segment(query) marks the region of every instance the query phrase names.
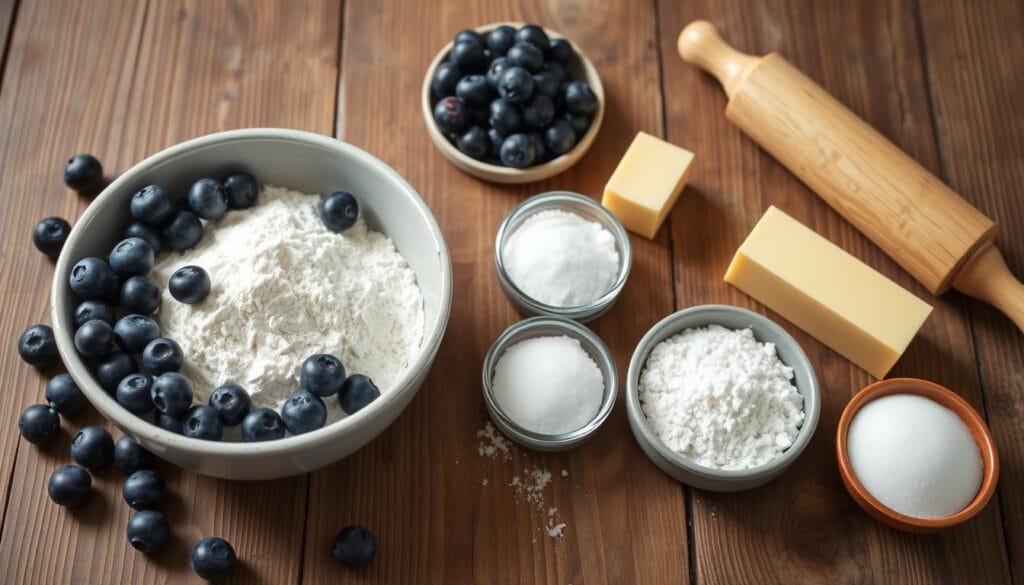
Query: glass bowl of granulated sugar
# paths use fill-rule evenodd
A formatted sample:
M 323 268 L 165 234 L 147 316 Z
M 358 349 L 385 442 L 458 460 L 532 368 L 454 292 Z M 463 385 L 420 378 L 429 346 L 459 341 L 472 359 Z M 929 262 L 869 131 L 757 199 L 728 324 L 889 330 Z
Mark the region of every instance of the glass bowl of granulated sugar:
M 793 464 L 808 444 L 816 428 L 820 411 L 820 391 L 813 367 L 798 343 L 778 325 L 765 317 L 745 309 L 724 305 L 704 305 L 681 310 L 660 321 L 642 338 L 632 357 L 626 379 L 626 410 L 633 434 L 643 451 L 659 468 L 683 483 L 709 491 L 732 492 L 755 488 L 772 480 Z

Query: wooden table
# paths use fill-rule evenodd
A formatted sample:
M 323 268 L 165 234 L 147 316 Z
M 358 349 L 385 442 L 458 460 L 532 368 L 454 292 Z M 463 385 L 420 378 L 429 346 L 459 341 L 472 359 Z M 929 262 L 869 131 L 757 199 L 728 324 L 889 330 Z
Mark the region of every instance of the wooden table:
M 741 51 L 780 52 L 1003 226 L 1000 245 L 1016 274 L 1024 276 L 1024 34 L 1024 4 L 1018 1 L 864 0 L 859 2 L 603 0 L 472 2 L 285 0 L 0 0 L 0 177 L 0 298 L 3 302 L 0 361 L 0 584 L 192 583 L 187 551 L 203 534 L 231 540 L 243 561 L 233 583 L 533 583 L 1024 583 L 1024 336 L 995 310 L 954 293 L 935 299 L 723 118 L 725 98 L 713 80 L 677 59 L 674 46 L 679 29 L 693 18 L 709 18 Z M 61 185 L 61 164 L 72 152 L 94 152 L 114 175 L 152 152 L 205 132 L 252 126 L 282 126 L 333 135 L 365 148 L 392 165 L 424 195 L 445 231 L 455 270 L 456 299 L 447 335 L 432 373 L 412 405 L 383 435 L 348 460 L 306 476 L 265 483 L 227 483 L 164 467 L 174 497 L 165 507 L 174 531 L 173 544 L 152 559 L 130 549 L 123 534 L 129 511 L 119 495 L 121 477 L 113 468 L 96 474 L 97 492 L 87 507 L 71 513 L 48 502 L 44 489 L 50 471 L 67 459 L 68 436 L 81 424 L 102 422 L 94 411 L 64 423 L 65 436 L 40 450 L 18 438 L 15 420 L 24 406 L 41 400 L 45 377 L 18 360 L 15 339 L 28 324 L 49 320 L 46 298 L 53 267 L 30 246 L 30 227 L 45 215 L 75 218 L 89 203 Z M 654 242 L 634 237 L 634 272 L 616 308 L 594 324 L 624 370 L 636 342 L 655 321 L 679 308 L 716 301 L 767 311 L 720 280 L 729 258 L 768 204 L 775 204 L 936 306 L 935 312 L 892 374 L 923 377 L 953 388 L 985 414 L 999 443 L 1003 465 L 998 495 L 975 520 L 941 535 L 913 536 L 883 528 L 855 506 L 840 484 L 833 453 L 834 430 L 843 405 L 870 377 L 772 313 L 808 351 L 822 381 L 824 405 L 816 437 L 794 467 L 767 487 L 731 496 L 690 489 L 661 474 L 636 447 L 620 403 L 596 438 L 568 454 L 540 454 L 518 448 L 508 461 L 478 456 L 477 433 L 488 419 L 480 397 L 479 368 L 490 340 L 519 317 L 501 293 L 492 268 L 492 236 L 505 213 L 527 195 L 559 187 L 596 196 L 637 130 L 665 137 L 698 154 L 690 185 Z M 572 37 L 596 63 L 608 96 L 606 121 L 592 150 L 573 170 L 540 184 L 508 188 L 479 182 L 449 165 L 428 141 L 417 102 L 423 71 L 435 51 L 459 29 L 500 20 L 536 21 Z M 369 526 L 379 536 L 380 555 L 365 572 L 345 570 L 329 554 L 335 531 L 350 522 Z M 555 473 L 540 509 L 508 484 L 536 466 Z M 562 539 L 547 537 L 548 506 L 567 527 Z

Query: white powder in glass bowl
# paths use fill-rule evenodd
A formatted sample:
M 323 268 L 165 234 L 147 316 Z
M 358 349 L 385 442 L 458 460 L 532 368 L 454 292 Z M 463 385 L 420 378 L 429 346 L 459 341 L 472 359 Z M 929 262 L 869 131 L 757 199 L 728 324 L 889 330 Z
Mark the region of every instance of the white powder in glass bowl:
M 164 292 L 158 319 L 162 334 L 180 343 L 186 359 L 183 373 L 193 381 L 196 401 L 205 403 L 215 387 L 227 382 L 237 383 L 248 391 L 255 405 L 275 408 L 297 390 L 300 364 L 315 353 L 330 353 L 342 360 L 348 374 L 368 375 L 385 394 L 408 368 L 422 341 L 424 325 L 423 299 L 412 270 L 387 236 L 367 228 L 361 217 L 355 225 L 339 235 L 328 230 L 317 216 L 319 197 L 267 185 L 254 208 L 229 212 L 222 220 L 207 225 L 203 240 L 194 249 L 162 257 L 151 275 Z M 173 272 L 184 265 L 198 265 L 208 272 L 213 285 L 208 298 L 196 305 L 183 304 L 171 297 L 165 286 Z M 335 397 L 325 398 L 329 421 L 345 416 Z

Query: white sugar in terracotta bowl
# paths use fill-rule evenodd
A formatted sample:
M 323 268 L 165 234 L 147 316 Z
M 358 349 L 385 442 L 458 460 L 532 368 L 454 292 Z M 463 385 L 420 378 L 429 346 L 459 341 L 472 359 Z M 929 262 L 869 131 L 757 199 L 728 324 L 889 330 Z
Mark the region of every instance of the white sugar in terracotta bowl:
M 191 471 L 222 478 L 248 480 L 279 478 L 308 472 L 344 458 L 373 439 L 395 420 L 417 392 L 435 357 L 448 321 L 452 294 L 452 273 L 448 251 L 440 228 L 422 198 L 400 175 L 381 161 L 357 147 L 324 136 L 288 129 L 247 129 L 212 134 L 175 145 L 140 162 L 109 185 L 86 210 L 73 229 L 57 263 L 51 297 L 52 318 L 59 352 L 70 373 L 92 404 L 116 426 L 158 456 Z M 67 284 L 69 271 L 80 258 L 106 255 L 130 221 L 129 200 L 139 188 L 155 182 L 166 186 L 180 199 L 193 181 L 202 176 L 222 176 L 233 170 L 249 171 L 261 182 L 309 193 L 325 193 L 342 188 L 355 194 L 368 226 L 389 236 L 414 271 L 424 299 L 425 328 L 419 352 L 396 384 L 363 410 L 316 431 L 275 441 L 250 443 L 202 441 L 166 431 L 125 410 L 99 384 L 73 346 L 73 313 L 78 301 Z

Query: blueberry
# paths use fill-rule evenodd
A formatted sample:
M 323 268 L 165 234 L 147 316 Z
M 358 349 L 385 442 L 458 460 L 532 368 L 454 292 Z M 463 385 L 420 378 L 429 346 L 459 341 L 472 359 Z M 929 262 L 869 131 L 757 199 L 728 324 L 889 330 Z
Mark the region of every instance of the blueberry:
M 110 254 L 108 262 L 111 269 L 116 273 L 126 277 L 148 273 L 153 267 L 155 260 L 155 253 L 152 247 L 146 240 L 132 237 L 122 240 L 115 245 Z
M 499 78 L 497 90 L 500 96 L 513 103 L 522 103 L 529 99 L 532 94 L 534 89 L 532 76 L 526 69 L 516 66 L 506 68 Z
M 548 72 L 543 70 L 533 75 L 534 95 L 543 95 L 549 98 L 555 98 L 558 94 L 560 88 L 561 82 L 554 73 Z
M 83 357 L 96 357 L 108 354 L 113 349 L 114 334 L 113 329 L 107 322 L 97 319 L 93 319 L 83 324 L 76 332 L 74 336 L 74 344 L 76 349 Z
M 573 50 L 571 44 L 565 39 L 560 38 L 550 40 L 546 50 L 546 56 L 547 60 L 555 62 L 564 65 L 572 58 Z
M 223 425 L 218 413 L 215 409 L 207 405 L 200 404 L 192 407 L 188 412 L 182 424 L 182 434 L 188 437 L 205 440 L 217 441 L 221 439 L 223 432 Z
M 503 136 L 507 136 L 516 132 L 521 129 L 522 122 L 519 109 L 506 99 L 500 98 L 491 102 L 489 108 L 490 114 L 488 122 L 490 126 L 499 132 Z
M 563 65 L 555 62 L 546 62 L 540 72 L 551 76 L 558 81 L 559 87 L 569 79 L 568 73 Z
M 168 289 L 172 297 L 185 304 L 196 304 L 202 302 L 210 292 L 211 282 L 208 274 L 203 268 L 193 265 L 189 265 L 178 269 L 174 272 L 168 282 Z
M 241 423 L 244 418 L 249 412 L 252 406 L 251 400 L 248 394 L 241 386 L 231 383 L 226 383 L 215 389 L 210 395 L 209 404 L 219 416 L 223 426 L 235 426 Z
M 192 185 L 187 196 L 188 204 L 191 210 L 202 219 L 215 220 L 224 216 L 228 210 L 227 195 L 222 185 L 216 180 L 209 178 L 201 178 Z
M 453 40 L 453 43 L 466 42 L 472 42 L 481 43 L 482 41 L 480 34 L 475 31 L 469 29 L 465 29 L 456 34 Z
M 78 464 L 90 470 L 98 469 L 108 464 L 113 459 L 114 444 L 110 434 L 105 429 L 95 426 L 85 426 L 75 436 L 70 447 L 71 458 Z
M 344 384 L 339 392 L 339 401 L 342 409 L 349 415 L 354 414 L 376 400 L 380 395 L 380 391 L 369 377 L 359 374 L 354 374 L 345 380 Z
M 152 400 L 158 410 L 163 413 L 178 418 L 183 417 L 192 404 L 193 396 L 192 384 L 187 378 L 176 372 L 166 372 L 156 377 L 152 386 L 151 393 Z
M 206 537 L 197 543 L 191 553 L 191 566 L 196 575 L 208 581 L 218 581 L 224 579 L 231 573 L 236 561 L 235 551 L 229 543 L 220 537 Z
M 58 352 L 52 328 L 42 323 L 28 327 L 19 338 L 18 351 L 22 360 L 29 364 L 39 368 L 44 368 L 53 364 L 58 359 Z
M 223 187 L 229 208 L 238 210 L 251 208 L 255 203 L 258 197 L 260 188 L 258 182 L 254 176 L 245 172 L 235 172 L 225 178 L 223 182 Z
M 182 348 L 170 338 L 162 337 L 153 340 L 145 347 L 142 353 L 142 360 L 145 368 L 155 375 L 178 371 L 184 363 Z
M 153 554 L 159 551 L 164 546 L 170 535 L 170 527 L 163 514 L 153 510 L 143 510 L 132 515 L 127 524 L 126 535 L 132 547 L 146 554 Z
M 64 416 L 73 416 L 82 411 L 88 403 L 85 396 L 69 374 L 61 373 L 49 380 L 46 387 L 45 398 L 52 408 Z
M 106 322 L 112 326 L 115 320 L 115 314 L 111 305 L 103 301 L 95 300 L 90 300 L 81 302 L 76 308 L 73 317 L 74 324 L 76 329 L 80 327 L 89 320 L 97 319 Z
M 431 89 L 434 96 L 438 98 L 442 98 L 454 95 L 457 82 L 464 75 L 454 63 L 445 62 L 438 65 L 431 81 Z
M 367 529 L 360 526 L 351 525 L 344 528 L 337 534 L 333 549 L 333 555 L 342 565 L 352 568 L 358 568 L 365 567 L 374 558 L 376 551 L 376 541 L 374 535 Z
M 522 117 L 527 126 L 538 129 L 547 127 L 551 122 L 554 116 L 554 105 L 551 99 L 544 95 L 536 94 L 523 106 Z
M 486 47 L 496 55 L 504 55 L 515 42 L 516 30 L 512 27 L 508 25 L 501 25 L 492 30 L 486 36 L 485 41 Z
M 122 487 L 122 494 L 125 501 L 130 507 L 136 510 L 143 510 L 154 509 L 159 502 L 165 497 L 165 484 L 161 477 L 151 469 L 140 469 L 130 474 L 125 480 Z
M 592 114 L 598 108 L 598 101 L 596 96 L 591 89 L 585 82 L 579 81 L 572 81 L 566 85 L 563 91 L 563 97 L 566 109 L 574 114 L 587 115 Z
M 55 436 L 60 428 L 60 418 L 56 411 L 53 407 L 41 404 L 35 404 L 26 408 L 18 419 L 18 427 L 23 438 L 33 444 L 45 444 Z
M 132 195 L 129 206 L 132 217 L 138 221 L 151 226 L 158 226 L 169 220 L 176 209 L 169 192 L 164 186 L 152 184 L 144 187 Z
M 577 140 L 583 137 L 590 127 L 590 119 L 588 116 L 575 114 L 571 112 L 565 112 L 562 117 L 572 128 L 576 134 Z
M 69 286 L 76 295 L 84 300 L 96 299 L 104 296 L 111 282 L 111 270 L 107 263 L 98 257 L 86 257 L 75 264 L 71 270 L 69 277 Z
M 150 315 L 157 311 L 161 303 L 161 295 L 159 287 L 149 278 L 145 276 L 132 276 L 125 281 L 120 292 L 120 303 L 126 311 L 141 315 Z
M 456 96 L 461 99 L 467 104 L 471 106 L 482 106 L 488 104 L 492 97 L 492 89 L 486 76 L 478 74 L 464 76 L 456 85 Z
M 528 24 L 520 28 L 515 35 L 515 41 L 518 43 L 528 43 L 540 49 L 548 48 L 550 44 L 549 37 L 542 28 L 536 25 Z
M 129 314 L 118 320 L 113 328 L 114 340 L 126 353 L 140 353 L 152 341 L 160 336 L 159 325 L 152 319 L 143 315 L 135 314 Z
M 183 251 L 193 247 L 201 240 L 203 233 L 203 226 L 198 216 L 190 210 L 182 210 L 175 213 L 171 218 L 162 228 L 161 232 L 165 245 L 173 250 Z
M 540 132 L 536 131 L 532 131 L 527 134 L 528 138 L 533 146 L 535 154 L 535 159 L 534 164 L 541 164 L 549 159 L 549 153 L 545 145 L 544 139 Z
M 483 160 L 487 155 L 490 150 L 490 140 L 485 130 L 479 126 L 472 126 L 462 135 L 458 137 L 456 145 L 460 151 L 474 159 Z
M 327 414 L 326 407 L 320 397 L 306 390 L 301 390 L 287 398 L 281 408 L 281 418 L 286 428 L 293 434 L 301 434 L 317 430 L 325 425 Z
M 510 167 L 517 168 L 525 168 L 533 165 L 537 154 L 534 144 L 526 134 L 519 133 L 507 137 L 502 143 L 500 151 L 500 157 L 503 164 Z
M 435 122 L 441 131 L 448 134 L 453 134 L 461 131 L 469 124 L 469 112 L 464 101 L 456 97 L 447 97 L 438 101 L 434 108 L 433 114 Z
M 565 120 L 557 120 L 544 131 L 545 144 L 548 150 L 557 156 L 568 152 L 572 149 L 576 142 L 576 137 L 573 129 Z
M 499 131 L 492 127 L 493 128 L 488 129 L 488 136 L 490 140 L 490 148 L 488 154 L 488 160 L 500 162 L 500 150 L 504 137 Z
M 107 303 L 116 306 L 118 303 L 120 298 L 120 294 L 125 278 L 121 275 L 115 272 L 111 272 L 111 278 L 106 292 L 104 293 L 103 298 Z
M 122 379 L 116 391 L 116 400 L 123 407 L 134 414 L 141 416 L 153 410 L 154 406 L 151 393 L 154 380 L 149 374 L 133 373 Z
M 508 66 L 507 61 L 504 57 L 500 57 L 493 60 L 488 67 L 486 77 L 489 86 L 495 90 L 497 89 L 501 74 L 503 73 Z
M 176 417 L 159 412 L 157 413 L 154 420 L 154 424 L 162 429 L 178 434 L 182 434 L 182 420 Z
M 70 224 L 64 219 L 57 217 L 48 217 L 37 223 L 33 231 L 33 243 L 38 250 L 49 257 L 54 258 L 58 256 L 71 230 Z
M 530 43 L 518 42 L 509 49 L 506 55 L 507 62 L 510 67 L 520 66 L 524 68 L 531 73 L 535 73 L 540 71 L 544 63 L 543 54 L 540 48 Z
M 74 156 L 69 160 L 64 169 L 64 181 L 67 186 L 80 193 L 87 194 L 99 190 L 103 182 L 103 170 L 100 161 L 90 154 L 81 153 Z
M 344 191 L 335 191 L 322 198 L 319 205 L 319 214 L 322 221 L 327 228 L 333 232 L 340 233 L 352 227 L 358 219 L 359 209 L 358 201 L 352 194 Z
M 104 389 L 111 393 L 115 393 L 118 385 L 123 378 L 138 371 L 138 366 L 134 359 L 128 354 L 119 352 L 115 352 L 101 358 L 96 366 L 95 373 L 97 380 Z
M 55 470 L 50 476 L 48 484 L 48 494 L 53 502 L 64 507 L 74 507 L 82 504 L 87 499 L 91 492 L 91 477 L 87 471 L 78 465 L 63 465 Z
M 474 71 L 485 65 L 486 60 L 483 44 L 477 41 L 464 41 L 455 43 L 449 53 L 449 60 L 463 71 Z
M 115 464 L 121 472 L 127 475 L 133 474 L 141 469 L 146 469 L 151 467 L 153 463 L 153 455 L 130 437 L 126 436 L 122 436 L 115 445 L 114 452 L 114 460 Z
M 161 252 L 163 247 L 163 243 L 157 230 L 154 228 L 138 221 L 133 221 L 125 230 L 122 235 L 122 239 L 133 238 L 139 238 L 144 240 L 153 248 L 154 255 L 158 256 Z
M 346 373 L 343 363 L 336 357 L 329 354 L 316 354 L 304 359 L 300 369 L 300 387 L 322 397 L 334 395 L 339 391 L 346 378 Z
M 262 407 L 254 409 L 246 415 L 242 422 L 242 433 L 244 441 L 253 442 L 281 439 L 285 436 L 286 429 L 280 416 L 272 409 Z

